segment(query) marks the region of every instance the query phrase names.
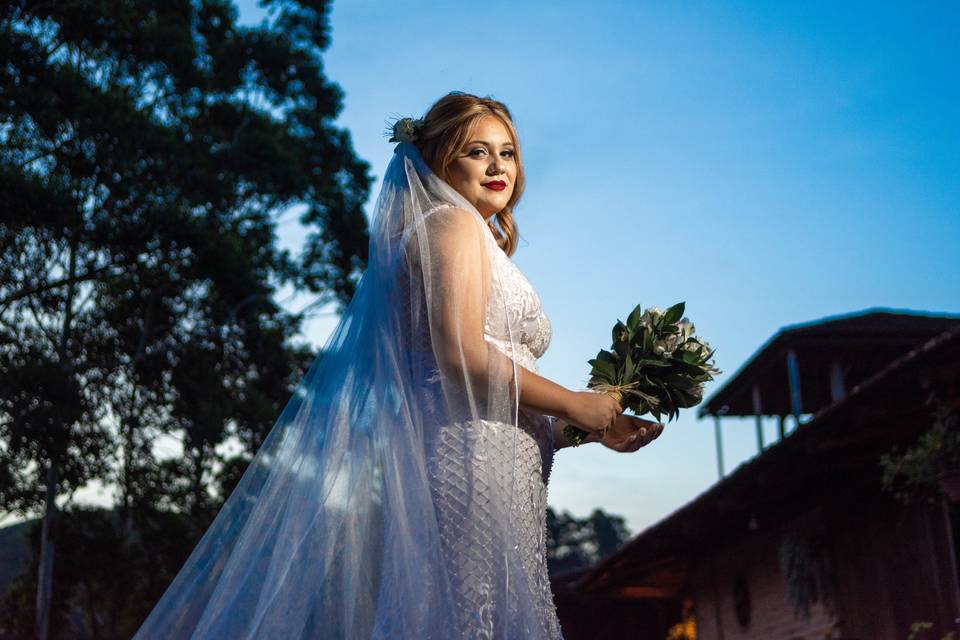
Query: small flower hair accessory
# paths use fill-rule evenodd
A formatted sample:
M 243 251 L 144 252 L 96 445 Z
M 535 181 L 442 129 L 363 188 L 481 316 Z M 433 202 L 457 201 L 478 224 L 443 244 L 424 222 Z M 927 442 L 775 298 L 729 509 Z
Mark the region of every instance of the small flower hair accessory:
M 420 129 L 423 125 L 424 121 L 420 119 L 414 119 L 407 116 L 396 121 L 388 133 L 393 133 L 388 142 L 403 142 L 412 143 L 416 141 Z

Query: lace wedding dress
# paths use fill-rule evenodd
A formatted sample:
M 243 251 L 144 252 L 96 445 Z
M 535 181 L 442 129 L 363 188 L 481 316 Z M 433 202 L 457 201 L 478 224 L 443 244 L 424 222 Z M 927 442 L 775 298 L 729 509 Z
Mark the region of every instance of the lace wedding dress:
M 557 640 L 562 638 L 549 584 L 545 557 L 547 484 L 553 459 L 552 418 L 524 410 L 518 399 L 523 366 L 534 372 L 551 339 L 551 327 L 532 286 L 498 245 L 481 213 L 426 165 L 417 148 L 404 141 L 395 147 L 374 212 L 368 267 L 338 325 L 299 384 L 226 502 L 138 631 L 133 640 L 256 640 L 260 638 L 358 640 Z
M 562 638 L 549 581 L 546 560 L 546 522 L 547 488 L 554 452 L 552 418 L 520 407 L 519 430 L 505 423 L 483 420 L 458 423 L 440 428 L 434 441 L 428 444 L 428 470 L 452 592 L 459 601 L 459 621 L 465 638 Z M 488 314 L 484 327 L 484 339 L 530 371 L 538 372 L 537 360 L 549 346 L 553 331 L 535 290 L 519 269 L 497 245 L 491 234 L 494 269 L 503 286 L 497 293 L 507 299 L 491 301 L 489 309 L 505 308 L 512 317 L 504 323 Z M 504 591 L 490 587 L 504 582 L 495 546 L 498 535 L 487 529 L 495 523 L 507 521 L 523 567 L 522 579 Z M 508 323 L 521 329 L 515 350 L 506 332 Z M 519 610 L 515 602 L 532 602 L 534 606 Z

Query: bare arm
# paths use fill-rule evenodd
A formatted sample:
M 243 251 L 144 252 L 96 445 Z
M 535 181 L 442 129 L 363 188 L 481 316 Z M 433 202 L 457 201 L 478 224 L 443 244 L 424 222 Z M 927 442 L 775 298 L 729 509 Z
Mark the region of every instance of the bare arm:
M 553 422 L 554 434 L 554 449 L 565 448 L 571 444 L 563 433 L 563 427 L 567 424 L 572 424 L 589 432 L 585 442 L 600 441 L 599 434 L 611 426 L 623 410 L 620 404 L 608 395 L 589 391 L 580 392 L 572 391 L 522 366 L 517 365 L 521 383 L 519 400 L 520 404 L 541 414 L 553 416 L 559 419 Z
M 588 431 L 602 431 L 610 427 L 623 408 L 609 396 L 592 392 L 574 392 L 517 364 L 483 337 L 491 266 L 485 245 L 487 230 L 467 211 L 451 209 L 430 215 L 419 239 L 411 243 L 412 259 L 422 271 L 428 283 L 426 293 L 432 340 L 437 363 L 445 377 L 464 389 L 474 403 L 484 403 L 492 381 L 495 389 L 501 382 L 513 384 L 515 370 L 519 389 L 519 403 L 539 413 L 560 417 Z

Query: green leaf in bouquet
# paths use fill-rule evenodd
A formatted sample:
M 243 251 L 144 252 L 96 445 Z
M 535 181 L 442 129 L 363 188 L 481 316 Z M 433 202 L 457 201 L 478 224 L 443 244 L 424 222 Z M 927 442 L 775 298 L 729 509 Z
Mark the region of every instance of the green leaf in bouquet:
M 623 383 L 628 383 L 632 381 L 636 373 L 636 369 L 631 357 L 629 350 L 626 354 L 624 361 L 623 374 Z
M 665 382 L 671 385 L 674 389 L 685 390 L 691 389 L 695 387 L 697 383 L 687 376 L 674 374 L 671 374 L 664 377 Z
M 648 367 L 658 367 L 662 368 L 671 366 L 671 362 L 660 359 L 654 358 L 645 358 L 647 359 L 642 359 L 637 362 L 637 368 Z
M 647 381 L 648 379 L 649 383 L 647 387 L 651 393 L 654 393 L 658 395 L 662 395 L 663 388 L 665 387 L 665 384 L 659 376 L 648 376 Z
M 685 408 L 690 408 L 700 403 L 700 399 L 684 390 L 676 389 L 674 392 L 679 406 Z
M 588 381 L 588 387 L 592 388 L 600 384 L 611 385 L 615 382 L 610 378 L 601 373 L 597 373 L 599 374 L 592 375 Z
M 611 336 L 612 338 L 611 342 L 614 347 L 619 343 L 625 341 L 624 339 L 626 332 L 626 325 L 618 319 L 612 330 Z
M 691 363 L 681 360 L 675 360 L 672 364 L 676 372 L 690 376 L 698 376 L 704 374 L 704 366 L 695 363 Z
M 678 415 L 678 408 L 682 406 L 682 402 L 678 401 L 679 396 L 672 398 L 669 402 L 662 404 L 664 405 L 660 408 L 667 413 L 669 419 L 672 419 Z
M 640 327 L 640 321 L 643 312 L 640 303 L 630 313 L 627 319 L 627 326 L 631 331 L 631 333 L 635 335 Z
M 597 353 L 596 359 L 602 361 L 609 362 L 613 364 L 618 364 L 619 360 L 618 356 L 614 353 L 610 351 L 606 350 L 602 350 Z
M 617 366 L 613 363 L 596 359 L 588 361 L 593 367 L 593 376 L 601 376 L 609 381 L 613 384 L 617 374 Z
M 644 335 L 643 350 L 644 354 L 650 354 L 653 352 L 653 348 L 655 339 L 652 331 L 645 330 Z
M 663 387 L 658 385 L 647 387 L 646 391 L 652 396 L 658 399 L 657 405 L 661 405 L 668 400 Z
M 654 381 L 654 383 L 649 386 L 644 388 L 644 390 L 662 399 L 665 397 L 664 390 L 664 384 L 659 381 Z
M 712 375 L 708 371 L 702 375 L 697 377 L 696 380 L 697 384 L 702 387 L 706 383 L 714 379 Z
M 668 308 L 664 315 L 664 324 L 667 325 L 674 324 L 682 318 L 685 307 L 685 302 L 680 302 Z
M 681 330 L 680 325 L 676 322 L 668 322 L 667 323 L 665 319 L 661 328 L 661 333 L 666 334 L 680 334 Z
M 661 390 L 662 404 L 672 405 L 673 403 L 672 389 L 667 385 L 663 383 Z
M 621 361 L 626 358 L 629 351 L 629 343 L 624 341 L 620 341 L 613 344 L 613 348 L 618 357 Z
M 676 410 L 676 407 L 672 406 L 666 407 L 660 407 L 661 412 L 665 415 L 668 420 L 672 419 L 673 414 Z

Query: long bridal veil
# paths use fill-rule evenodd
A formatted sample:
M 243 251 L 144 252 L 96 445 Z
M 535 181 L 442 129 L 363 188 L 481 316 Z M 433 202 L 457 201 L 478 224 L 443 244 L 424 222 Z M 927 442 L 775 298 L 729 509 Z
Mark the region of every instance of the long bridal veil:
M 368 266 L 353 298 L 317 360 L 311 366 L 229 498 L 135 636 L 139 639 L 218 638 L 455 638 L 467 632 L 446 567 L 460 560 L 451 554 L 430 479 L 430 456 L 442 434 L 454 425 L 461 436 L 443 442 L 466 461 L 486 455 L 485 427 L 517 429 L 519 369 L 508 355 L 519 345 L 518 320 L 506 312 L 502 287 L 492 262 L 497 246 L 483 218 L 471 204 L 430 170 L 413 144 L 397 144 L 374 213 Z M 511 536 L 512 482 L 489 486 L 465 465 L 457 509 L 462 525 L 483 527 L 489 534 L 489 562 L 496 570 L 478 574 L 478 588 L 502 595 L 513 611 L 525 611 L 526 575 Z M 497 348 L 482 338 L 485 321 L 507 328 L 511 346 Z M 484 637 L 504 637 L 503 617 L 486 617 Z

